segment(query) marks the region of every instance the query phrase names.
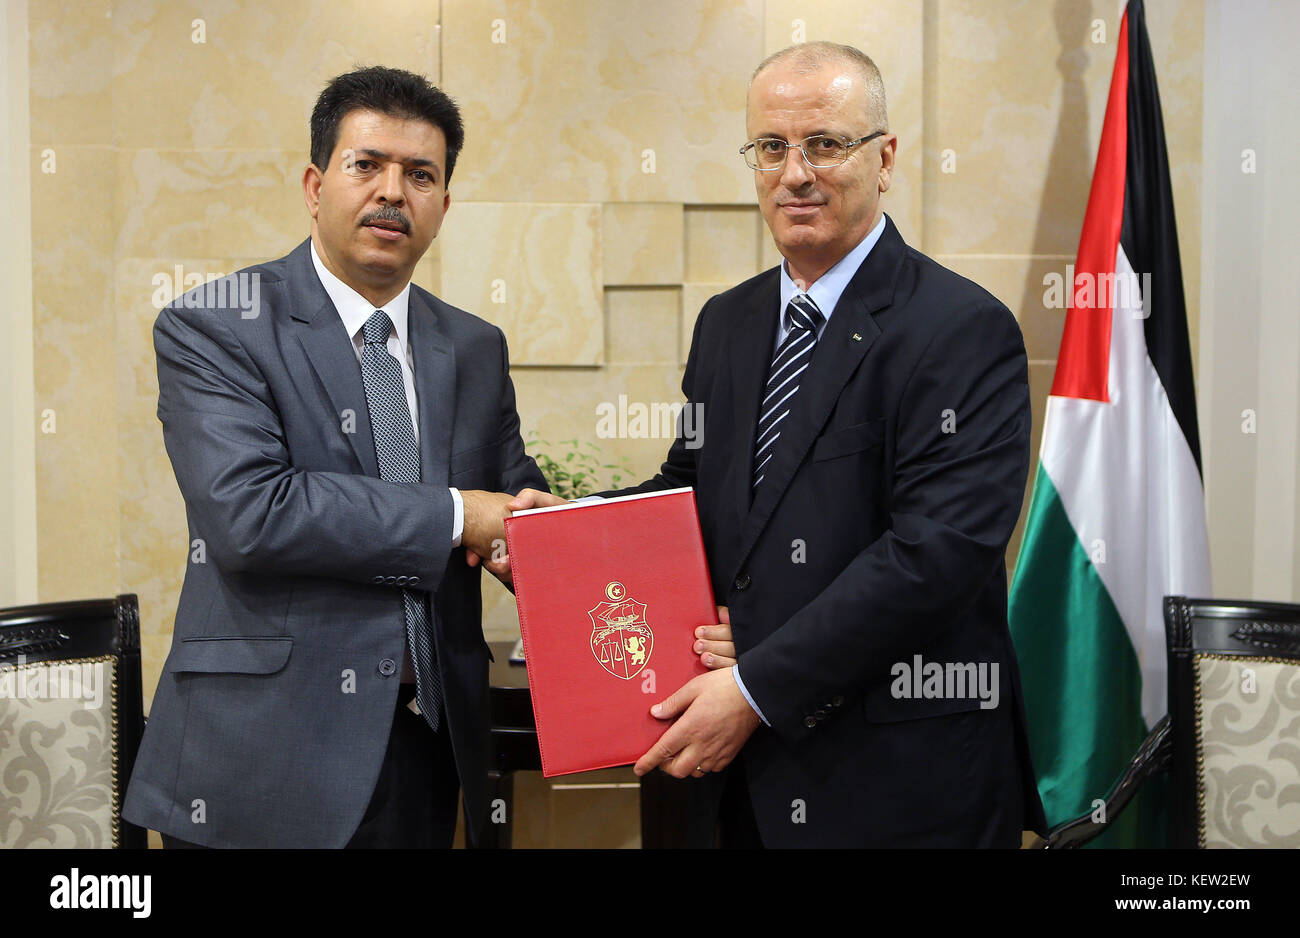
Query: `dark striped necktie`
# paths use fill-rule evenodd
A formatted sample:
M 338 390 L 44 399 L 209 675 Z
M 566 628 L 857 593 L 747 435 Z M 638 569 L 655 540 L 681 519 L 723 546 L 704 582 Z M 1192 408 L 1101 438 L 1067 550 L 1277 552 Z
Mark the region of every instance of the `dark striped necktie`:
M 808 367 L 816 344 L 818 330 L 825 318 L 813 300 L 805 294 L 796 294 L 784 311 L 788 331 L 780 344 L 772 361 L 760 406 L 755 443 L 753 486 L 754 492 L 762 482 L 781 433 L 783 422 L 789 413 L 804 371 Z
M 400 364 L 385 348 L 393 325 L 387 314 L 381 310 L 376 312 L 364 323 L 361 368 L 381 479 L 401 483 L 420 483 L 420 457 L 408 406 Z M 443 693 L 440 674 L 434 656 L 426 592 L 403 589 L 405 621 L 417 686 L 417 699 L 422 715 L 434 731 L 438 730 Z

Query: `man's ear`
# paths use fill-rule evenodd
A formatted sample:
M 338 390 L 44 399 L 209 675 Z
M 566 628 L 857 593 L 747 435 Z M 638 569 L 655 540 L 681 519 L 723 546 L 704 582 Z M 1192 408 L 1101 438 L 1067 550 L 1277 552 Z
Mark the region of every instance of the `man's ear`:
M 892 179 L 892 172 L 895 164 L 897 141 L 897 135 L 891 134 L 883 141 L 880 150 L 881 165 L 879 173 L 879 192 L 883 193 L 889 189 Z
M 304 199 L 310 215 L 314 220 L 317 216 L 319 203 L 319 197 L 323 176 L 322 171 L 314 164 L 309 164 L 304 171 L 302 182 Z
M 445 220 L 445 216 L 450 207 L 451 201 L 450 191 L 448 190 L 444 195 L 444 201 L 442 217 L 439 219 L 438 228 L 434 233 L 433 237 L 436 239 L 440 231 L 442 225 Z

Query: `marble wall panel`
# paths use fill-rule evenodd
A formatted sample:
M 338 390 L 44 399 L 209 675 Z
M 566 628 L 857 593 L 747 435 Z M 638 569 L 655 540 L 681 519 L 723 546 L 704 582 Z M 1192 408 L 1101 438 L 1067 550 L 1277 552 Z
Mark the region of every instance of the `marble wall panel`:
M 274 4 L 247 0 L 117 0 L 112 4 L 113 142 L 122 148 L 224 148 L 308 150 L 310 112 L 327 80 L 360 65 L 380 64 L 414 71 L 439 81 L 439 0 L 392 0 L 383 4 L 319 3 L 308 0 L 278 0 Z
M 679 327 L 681 302 L 679 286 L 656 288 L 607 288 L 605 292 L 606 314 L 607 361 L 611 363 L 642 364 L 658 363 L 673 366 L 678 361 Z
M 677 285 L 684 277 L 683 248 L 684 221 L 682 205 L 673 203 L 607 203 L 602 208 L 603 273 L 605 285 Z
M 759 272 L 761 239 L 769 236 L 758 208 L 729 206 L 687 206 L 685 210 L 685 278 L 687 282 L 729 282 L 733 285 L 748 279 Z
M 604 356 L 603 302 L 599 204 L 459 203 L 449 213 L 439 238 L 442 287 L 439 295 L 448 302 L 491 321 L 503 329 L 510 344 L 511 363 L 522 365 L 599 364 Z
M 117 419 L 115 388 L 111 198 L 87 198 L 87 192 L 112 192 L 113 168 L 105 147 L 57 147 L 52 172 L 42 172 L 41 148 L 31 148 L 33 340 L 37 522 L 38 593 L 42 600 L 114 596 L 118 588 Z
M 311 220 L 302 196 L 301 179 L 307 161 L 305 149 L 301 153 L 279 150 L 191 150 L 123 149 L 116 151 L 117 180 L 113 223 L 118 257 L 251 257 L 270 259 L 286 254 L 309 234 Z
M 554 0 L 543 5 L 523 0 L 444 0 L 442 70 L 445 87 L 463 106 L 467 127 L 464 178 L 458 177 L 458 198 L 500 201 L 655 201 L 709 203 L 749 201 L 748 172 L 736 151 L 744 141 L 744 103 L 747 78 L 762 52 L 763 0 L 668 0 L 654 4 L 609 3 L 604 0 Z
M 441 288 L 441 254 L 440 241 L 436 239 L 424 256 L 417 264 L 412 281 L 435 295 L 439 295 Z
M 86 0 L 73 6 L 49 2 L 27 2 L 29 41 L 30 139 L 33 146 L 43 147 L 55 142 L 61 145 L 105 145 L 111 143 L 113 57 L 111 24 L 112 0 Z
M 928 91 L 925 242 L 927 251 L 937 253 L 1062 254 L 1076 251 L 1118 38 L 1116 5 L 1102 0 L 1043 2 L 1039 0 L 940 0 L 932 27 L 933 58 L 926 59 Z

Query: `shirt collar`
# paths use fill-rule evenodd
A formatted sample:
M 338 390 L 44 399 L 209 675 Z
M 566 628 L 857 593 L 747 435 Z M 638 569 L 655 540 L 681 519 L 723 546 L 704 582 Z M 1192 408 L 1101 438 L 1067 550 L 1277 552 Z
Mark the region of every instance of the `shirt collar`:
M 883 233 L 886 215 L 882 212 L 878 222 L 856 247 L 834 265 L 813 284 L 807 293 L 828 320 L 853 277 Z M 789 273 L 787 264 L 784 260 L 780 266 L 780 312 L 784 312 L 791 300 L 799 291 Z M 784 315 L 781 317 L 781 331 L 785 329 Z
M 382 307 L 376 307 L 327 269 L 317 253 L 313 239 L 311 245 L 311 252 L 314 267 L 322 284 L 340 317 L 350 338 L 354 338 L 377 309 L 381 309 L 390 317 L 402 349 L 408 349 L 408 316 L 410 285 L 409 280 L 399 294 Z

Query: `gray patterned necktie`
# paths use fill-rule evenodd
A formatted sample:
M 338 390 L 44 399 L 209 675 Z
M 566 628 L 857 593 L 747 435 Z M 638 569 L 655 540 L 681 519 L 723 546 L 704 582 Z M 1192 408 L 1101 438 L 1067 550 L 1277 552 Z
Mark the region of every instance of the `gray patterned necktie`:
M 759 409 L 759 417 L 756 434 L 752 490 L 756 491 L 763 478 L 781 432 L 781 423 L 789 413 L 800 384 L 800 376 L 809 365 L 817 339 L 818 330 L 825 317 L 813 300 L 805 294 L 796 294 L 784 311 L 790 330 L 780 344 L 769 369 L 769 375 Z
M 385 348 L 393 325 L 387 314 L 379 309 L 365 322 L 363 329 L 364 343 L 361 356 L 361 368 L 381 479 L 401 483 L 416 483 L 420 481 L 420 458 L 412 424 L 400 364 Z M 435 663 L 426 593 L 403 589 L 407 635 L 417 683 L 417 700 L 421 711 L 432 730 L 438 730 L 443 695 L 439 670 Z

